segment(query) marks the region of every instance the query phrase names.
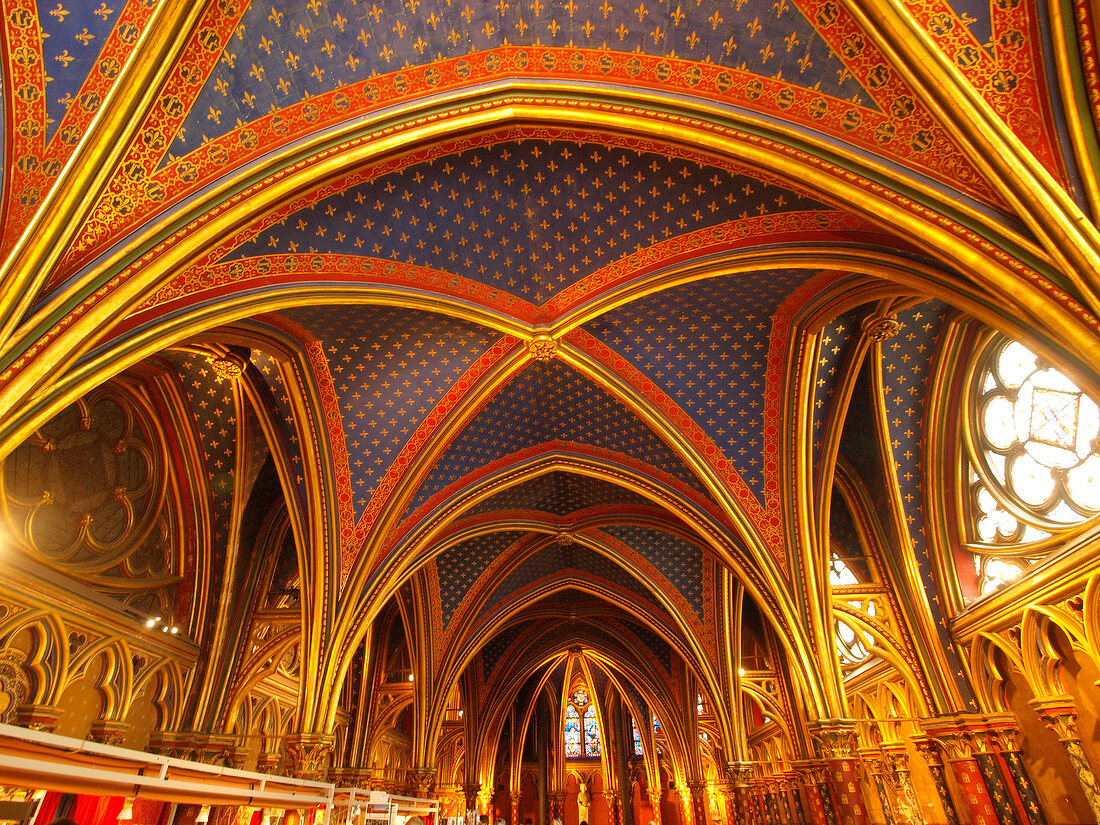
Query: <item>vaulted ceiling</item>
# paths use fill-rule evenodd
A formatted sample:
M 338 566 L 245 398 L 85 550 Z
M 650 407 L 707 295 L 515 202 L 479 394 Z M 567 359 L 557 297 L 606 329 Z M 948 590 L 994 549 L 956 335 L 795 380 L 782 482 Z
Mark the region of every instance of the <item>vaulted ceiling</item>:
M 719 697 L 740 587 L 778 634 L 816 711 L 826 714 L 830 690 L 815 685 L 813 594 L 830 547 L 863 564 L 866 524 L 892 511 L 879 492 L 895 493 L 903 515 L 890 538 L 913 548 L 923 585 L 933 586 L 921 479 L 935 358 L 944 328 L 962 316 L 1023 336 L 1094 389 L 1100 245 L 1092 219 L 1096 76 L 1073 69 L 1066 52 L 1094 54 L 1088 4 L 1074 22 L 1037 3 L 801 0 L 547 2 L 506 0 L 119 1 L 102 5 L 15 0 L 4 4 L 3 288 L 0 292 L 0 442 L 6 455 L 106 382 L 140 409 L 181 508 L 171 534 L 189 536 L 181 583 L 165 597 L 197 643 L 237 647 L 218 599 L 257 582 L 302 614 L 304 729 L 326 716 L 326 680 L 336 677 L 382 607 L 399 594 L 419 635 L 416 667 L 455 683 L 476 655 L 488 684 L 505 648 L 521 638 L 542 666 L 581 641 L 647 680 L 648 702 L 681 664 Z M 902 333 L 885 344 L 866 336 L 869 324 L 897 319 Z M 833 513 L 834 536 L 815 537 L 816 513 Z M 850 492 L 847 507 L 831 492 L 838 473 Z

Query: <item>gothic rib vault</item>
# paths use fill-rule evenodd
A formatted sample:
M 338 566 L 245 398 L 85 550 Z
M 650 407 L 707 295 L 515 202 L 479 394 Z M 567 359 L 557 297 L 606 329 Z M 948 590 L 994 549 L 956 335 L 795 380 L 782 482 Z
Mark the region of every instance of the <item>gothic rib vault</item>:
M 143 748 L 441 796 L 448 804 L 573 815 L 578 783 L 597 776 L 594 823 L 812 816 L 855 821 L 980 819 L 986 803 L 1006 822 L 1080 821 L 1100 810 L 1089 763 L 1098 710 L 1094 469 L 1100 439 L 1082 442 L 1100 394 L 1100 258 L 1095 10 L 1088 1 L 948 0 L 606 0 L 595 2 L 403 0 L 3 2 L 0 385 L 4 576 L 0 578 L 0 720 Z M 1037 384 L 1051 418 L 984 454 L 981 430 L 1007 339 L 1026 343 L 1037 375 L 1056 368 L 1071 384 Z M 1080 451 L 1082 471 L 1043 470 L 1044 503 L 1013 487 L 1011 464 L 1038 444 Z M 576 689 L 591 697 L 605 744 L 599 757 L 565 758 L 562 725 Z

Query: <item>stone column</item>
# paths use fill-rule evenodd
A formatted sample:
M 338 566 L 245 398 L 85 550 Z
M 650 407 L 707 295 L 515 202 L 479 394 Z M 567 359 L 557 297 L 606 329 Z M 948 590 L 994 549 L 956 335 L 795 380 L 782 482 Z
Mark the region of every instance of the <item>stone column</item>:
M 331 735 L 318 733 L 301 733 L 287 736 L 285 740 L 285 751 L 290 775 L 298 778 L 324 781 L 329 769 L 329 761 L 334 750 L 335 740 Z
M 802 795 L 799 791 L 799 773 L 788 772 L 783 774 L 782 792 L 780 798 L 787 813 L 787 821 L 793 825 L 810 825 L 806 821 L 806 813 L 802 808 Z
M 756 821 L 759 825 L 763 825 L 770 822 L 766 805 L 766 794 L 764 785 L 761 780 L 755 780 L 751 786 L 753 803 L 753 811 Z
M 1037 711 L 1044 722 L 1058 737 L 1066 751 L 1072 764 L 1083 792 L 1092 810 L 1094 818 L 1100 824 L 1100 788 L 1096 776 L 1082 747 L 1077 727 L 1077 713 L 1075 705 L 1069 696 L 1033 700 L 1029 703 Z
M 910 755 L 904 745 L 900 743 L 883 746 L 883 778 L 893 787 L 895 803 L 894 814 L 899 825 L 924 825 L 924 820 L 912 781 L 908 760 Z
M 880 753 L 870 750 L 861 750 L 859 753 L 860 759 L 876 788 L 886 825 L 895 825 L 895 818 L 893 812 L 893 806 L 884 776 L 884 760 Z
M 796 769 L 806 797 L 811 825 L 830 825 L 831 800 L 822 794 L 826 772 L 825 766 L 801 764 Z
M 1000 759 L 983 735 L 979 740 L 972 755 L 980 770 L 1000 825 L 1024 825 L 1020 819 L 1011 790 L 1006 784 L 1000 769 Z
M 773 823 L 780 823 L 783 825 L 790 825 L 783 817 L 777 797 L 773 781 L 769 781 L 764 796 L 765 805 L 768 815 L 768 822 Z
M 866 804 L 864 800 L 859 775 L 859 763 L 856 757 L 856 739 L 854 723 L 849 720 L 828 720 L 814 725 L 810 732 L 818 744 L 818 749 L 829 770 L 829 778 L 840 819 L 847 825 L 868 825 Z
M 1009 820 L 1001 820 L 1005 813 L 998 810 L 1012 807 L 1003 784 L 996 803 L 983 777 L 983 771 L 975 755 L 977 734 L 964 721 L 957 718 L 937 717 L 921 721 L 922 726 L 940 749 L 942 756 L 954 775 L 967 805 L 972 825 L 1004 825 L 1015 821 L 1014 811 Z
M 960 825 L 960 821 L 955 807 L 947 786 L 945 768 L 938 747 L 926 736 L 919 736 L 913 738 L 914 746 L 923 758 L 932 778 L 945 813 L 948 825 Z
M 511 817 L 510 821 L 511 825 L 519 825 L 520 794 L 518 790 L 510 793 L 511 809 Z
M 796 825 L 809 825 L 805 812 L 800 791 L 800 785 L 797 773 L 790 772 L 785 775 L 785 784 L 783 798 L 789 813 L 789 820 Z
M 819 794 L 822 802 L 825 818 L 827 825 L 849 825 L 847 822 L 843 823 L 838 822 L 836 801 L 833 797 L 832 790 L 832 786 L 829 780 L 829 771 L 826 767 L 823 771 L 823 778 L 819 781 L 818 786 Z
M 608 821 L 613 825 L 622 825 L 623 821 L 623 808 L 621 795 L 617 792 L 612 791 L 604 793 L 608 809 Z
M 655 787 L 649 787 L 647 793 L 647 797 L 650 803 L 653 813 L 653 820 L 656 825 L 662 825 L 661 804 L 663 793 L 663 789 L 659 786 Z
M 1002 721 L 994 720 L 990 722 L 991 732 L 988 738 L 995 748 L 1000 766 L 1007 775 L 1029 825 L 1047 825 L 1046 821 L 1027 768 L 1021 757 L 1021 749 L 1019 731 L 1014 717 L 1006 715 Z
M 722 807 L 724 812 L 724 821 L 729 825 L 738 825 L 736 802 L 736 791 L 732 781 L 729 781 L 719 786 L 719 791 L 722 803 Z
M 491 811 L 491 807 L 494 790 L 492 787 L 488 787 L 482 786 L 477 795 L 478 803 L 478 809 L 479 814 L 485 814 L 490 815 L 490 820 L 492 820 Z M 562 803 L 564 803 L 564 794 L 562 794 Z M 559 809 L 559 816 L 561 814 Z
M 707 825 L 707 820 L 705 808 L 705 784 L 700 782 L 692 782 L 678 788 L 685 810 L 690 811 L 693 825 Z
M 753 767 L 751 763 L 731 763 L 729 767 L 734 801 L 735 821 L 740 825 L 755 825 L 755 817 L 752 803 L 751 790 L 751 781 L 753 777 Z
M 478 797 L 481 787 L 479 783 L 470 783 L 461 785 L 464 801 L 465 811 L 478 810 Z

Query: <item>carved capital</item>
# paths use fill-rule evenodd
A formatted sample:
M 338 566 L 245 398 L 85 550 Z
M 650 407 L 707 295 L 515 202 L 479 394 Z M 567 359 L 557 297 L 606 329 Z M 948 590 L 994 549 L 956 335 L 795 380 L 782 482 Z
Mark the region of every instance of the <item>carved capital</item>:
M 989 735 L 991 741 L 996 745 L 997 749 L 1003 753 L 1019 752 L 1022 746 L 1019 729 L 1014 726 L 1012 727 L 1003 727 L 992 729 Z
M 420 768 L 406 770 L 406 790 L 409 795 L 422 798 L 431 794 L 434 789 L 436 778 L 436 772 L 434 768 Z
M 813 761 L 803 761 L 795 764 L 794 769 L 797 775 L 799 782 L 804 785 L 816 785 L 821 783 L 827 781 L 829 774 L 827 766 L 821 762 Z
M 871 749 L 859 749 L 858 756 L 860 760 L 872 776 L 882 776 L 886 768 L 885 757 L 881 752 Z
M 826 759 L 849 759 L 854 757 L 857 743 L 854 722 L 844 719 L 822 720 L 810 727 L 810 734 L 817 741 L 819 754 Z
M 929 766 L 942 766 L 942 757 L 940 752 L 934 741 L 926 735 L 917 735 L 912 738 L 914 747 L 921 755 Z
M 199 734 L 192 731 L 159 731 L 152 734 L 147 747 L 151 752 L 170 757 L 193 760 L 198 750 L 198 744 Z
M 334 739 L 331 735 L 315 733 L 292 734 L 286 738 L 285 749 L 290 774 L 298 778 L 322 780 L 327 775 L 329 759 L 334 748 Z
M 1043 721 L 1058 737 L 1061 742 L 1080 742 L 1080 737 L 1077 727 L 1078 716 L 1075 704 L 1071 697 L 1064 696 L 1042 699 L 1034 699 L 1029 702 Z
M 471 810 L 477 808 L 478 795 L 480 791 L 481 787 L 480 783 L 470 783 L 461 785 L 466 810 Z
M 256 770 L 262 773 L 271 773 L 276 771 L 279 767 L 282 760 L 281 754 L 277 752 L 262 752 L 258 754 Z
M 197 755 L 197 760 L 212 764 L 225 764 L 237 745 L 236 738 L 229 734 L 203 734 L 201 741 L 201 746 Z
M 244 769 L 247 763 L 248 753 L 247 748 L 238 745 L 229 749 L 225 754 L 225 763 L 227 767 L 238 769 Z
M 727 776 L 734 787 L 747 787 L 755 776 L 755 765 L 750 762 L 732 762 L 727 764 Z
M 88 738 L 101 744 L 121 746 L 131 727 L 129 723 L 123 721 L 99 719 L 92 723 Z
M 1019 746 L 1013 747 L 1018 735 L 1015 721 L 1011 714 L 981 715 L 976 714 L 959 714 L 921 720 L 921 725 L 927 735 L 935 740 L 945 758 L 951 760 L 972 758 L 974 754 L 991 753 L 1002 749 L 1017 750 Z
M 940 750 L 943 758 L 949 761 L 954 761 L 973 758 L 973 754 L 979 750 L 977 740 L 969 731 L 941 731 L 934 736 L 935 741 Z
M 7 650 L 0 653 L 0 695 L 6 695 L 8 699 L 6 705 L 0 713 L 0 723 L 15 724 L 18 720 L 19 709 L 24 705 L 31 694 L 30 680 L 24 667 L 24 656 L 21 652 Z
M 18 707 L 15 715 L 17 724 L 23 727 L 44 732 L 52 732 L 56 726 L 63 712 L 61 709 L 51 706 L 31 704 L 25 704 Z

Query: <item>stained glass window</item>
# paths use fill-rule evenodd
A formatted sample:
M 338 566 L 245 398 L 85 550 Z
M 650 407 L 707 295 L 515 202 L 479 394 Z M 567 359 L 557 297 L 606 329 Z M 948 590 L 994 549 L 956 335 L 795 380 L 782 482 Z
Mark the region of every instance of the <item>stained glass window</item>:
M 565 716 L 565 757 L 571 758 L 598 757 L 601 753 L 601 736 L 595 707 L 591 706 L 589 696 L 585 690 L 577 689 L 570 697 Z
M 631 719 L 632 732 L 634 752 L 635 757 L 643 755 L 643 750 L 639 732 L 636 723 Z
M 652 721 L 654 733 L 658 735 L 661 733 L 661 725 L 659 720 L 656 715 L 653 715 Z
M 979 595 L 989 594 L 1021 574 L 1039 555 L 1026 546 L 1100 512 L 1100 408 L 1073 381 L 1018 342 L 1001 338 L 988 349 L 978 369 L 970 422 L 976 439 L 971 457 L 969 510 L 978 584 Z
M 583 756 L 580 714 L 573 704 L 567 706 L 565 718 L 565 733 L 564 737 L 565 747 L 565 754 L 567 758 Z
M 584 715 L 584 748 L 586 756 L 599 756 L 601 752 L 601 740 L 599 727 L 596 712 L 594 708 L 590 708 Z

